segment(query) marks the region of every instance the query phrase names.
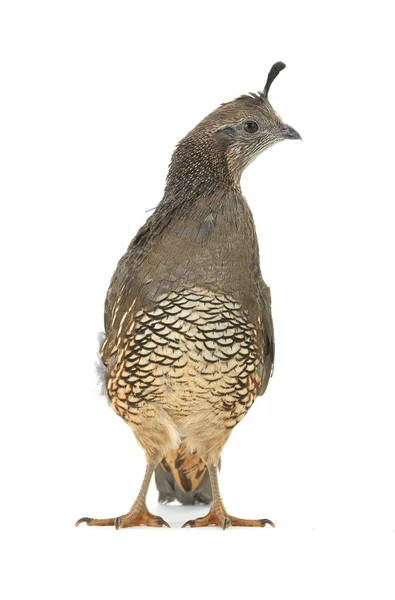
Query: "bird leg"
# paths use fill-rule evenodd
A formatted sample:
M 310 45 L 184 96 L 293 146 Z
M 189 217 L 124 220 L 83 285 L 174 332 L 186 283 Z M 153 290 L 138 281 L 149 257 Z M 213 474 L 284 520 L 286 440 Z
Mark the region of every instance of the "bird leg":
M 115 526 L 116 529 L 143 525 L 155 527 L 160 527 L 164 526 L 169 527 L 168 523 L 159 516 L 154 515 L 149 512 L 146 506 L 146 498 L 149 485 L 151 478 L 157 464 L 147 463 L 146 471 L 141 488 L 138 495 L 129 512 L 119 517 L 106 519 L 95 519 L 86 517 L 79 519 L 76 523 L 77 526 L 84 522 L 89 526 Z
M 209 512 L 206 516 L 187 521 L 183 526 L 198 527 L 203 527 L 211 525 L 215 525 L 225 529 L 232 525 L 232 526 L 255 527 L 263 527 L 268 524 L 274 527 L 273 522 L 268 519 L 261 519 L 253 520 L 234 517 L 228 514 L 223 504 L 220 496 L 218 480 L 217 467 L 216 465 L 208 465 L 208 469 L 212 486 L 213 502 Z

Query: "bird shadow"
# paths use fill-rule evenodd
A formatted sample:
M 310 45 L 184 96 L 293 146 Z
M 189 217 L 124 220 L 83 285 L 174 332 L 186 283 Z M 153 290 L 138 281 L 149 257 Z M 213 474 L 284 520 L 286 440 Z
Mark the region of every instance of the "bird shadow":
M 154 511 L 169 523 L 172 528 L 182 528 L 182 525 L 189 520 L 204 516 L 208 513 L 210 506 L 208 505 L 182 505 L 176 502 L 169 504 L 158 504 Z

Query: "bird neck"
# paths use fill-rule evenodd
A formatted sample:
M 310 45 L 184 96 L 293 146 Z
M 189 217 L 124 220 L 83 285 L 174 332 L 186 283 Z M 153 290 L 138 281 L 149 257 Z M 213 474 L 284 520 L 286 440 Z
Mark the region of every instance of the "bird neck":
M 168 174 L 164 197 L 179 198 L 183 203 L 189 199 L 194 200 L 200 196 L 206 196 L 223 190 L 235 191 L 241 193 L 240 184 L 240 174 L 232 170 L 229 158 L 224 150 L 218 146 L 212 138 L 204 133 L 189 135 L 180 142 L 173 155 Z

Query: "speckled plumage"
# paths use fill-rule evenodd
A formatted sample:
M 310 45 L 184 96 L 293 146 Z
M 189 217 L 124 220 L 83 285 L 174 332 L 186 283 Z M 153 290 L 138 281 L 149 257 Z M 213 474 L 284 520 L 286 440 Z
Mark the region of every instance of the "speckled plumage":
M 222 524 L 220 515 L 236 524 L 257 524 L 228 516 L 217 496 L 216 467 L 221 452 L 233 428 L 245 415 L 258 395 L 265 391 L 273 368 L 274 344 L 270 292 L 261 276 L 258 246 L 253 217 L 240 188 L 240 177 L 245 166 L 266 148 L 286 137 L 299 137 L 293 129 L 284 125 L 267 100 L 267 92 L 271 82 L 282 67 L 278 62 L 272 70 L 263 94 L 244 96 L 221 106 L 204 120 L 180 142 L 173 155 L 163 199 L 154 213 L 140 230 L 119 262 L 107 294 L 105 310 L 105 339 L 101 348 L 101 357 L 106 370 L 106 385 L 112 409 L 129 424 L 145 452 L 148 465 L 140 499 L 117 525 L 128 526 L 141 523 L 141 499 L 146 492 L 146 483 L 155 467 L 173 475 L 173 480 L 167 479 L 181 494 L 165 491 L 164 478 L 159 475 L 165 500 L 190 494 L 189 498 L 206 502 L 210 499 L 209 472 L 214 494 L 214 504 L 206 524 Z M 244 132 L 244 123 L 252 119 L 259 124 L 259 137 Z M 111 520 L 89 520 L 89 524 L 111 524 Z M 144 522 L 151 524 L 151 514 Z
M 174 439 L 184 439 L 188 448 L 212 459 L 221 450 L 229 435 L 229 429 L 242 418 L 258 394 L 266 385 L 272 367 L 274 347 L 270 307 L 270 293 L 260 276 L 258 248 L 252 216 L 246 202 L 239 192 L 230 189 L 227 194 L 217 193 L 211 198 L 197 196 L 190 211 L 184 211 L 172 224 L 171 236 L 166 228 L 163 236 L 148 240 L 150 251 L 139 270 L 141 280 L 125 281 L 115 293 L 112 285 L 109 291 L 107 307 L 109 333 L 102 348 L 103 362 L 108 365 L 108 391 L 112 406 L 132 427 L 147 453 L 151 451 L 141 438 L 142 429 L 151 425 L 152 415 L 166 420 L 162 443 L 165 452 L 171 447 Z M 137 272 L 127 264 L 136 253 L 134 247 L 121 262 L 115 276 L 116 282 L 123 281 L 123 272 Z M 214 224 L 212 232 L 200 231 L 209 216 Z M 141 288 L 136 292 L 127 291 L 128 285 Z M 140 427 L 147 414 L 151 415 L 146 424 Z M 212 429 L 207 440 L 207 422 Z M 199 440 L 204 431 L 204 448 Z

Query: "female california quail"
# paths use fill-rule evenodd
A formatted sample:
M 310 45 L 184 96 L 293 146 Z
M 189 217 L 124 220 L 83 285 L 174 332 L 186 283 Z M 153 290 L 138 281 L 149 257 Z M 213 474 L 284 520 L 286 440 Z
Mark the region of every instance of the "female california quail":
M 261 526 L 271 522 L 266 519 L 253 520 L 239 519 L 228 514 L 221 500 L 218 487 L 217 466 L 220 454 L 234 426 L 244 417 L 257 396 L 264 393 L 273 367 L 274 343 L 270 293 L 261 276 L 257 238 L 252 214 L 240 190 L 240 178 L 244 168 L 265 149 L 284 139 L 300 139 L 299 134 L 291 127 L 283 123 L 268 101 L 268 93 L 272 82 L 285 65 L 279 61 L 270 70 L 263 92 L 242 96 L 219 107 L 194 128 L 178 145 L 172 157 L 163 199 L 133 240 L 114 273 L 105 302 L 105 339 L 101 347 L 101 356 L 106 372 L 106 386 L 112 409 L 130 425 L 146 455 L 147 467 L 141 490 L 129 512 L 121 517 L 106 519 L 79 519 L 90 525 L 114 525 L 118 528 L 143 524 L 154 526 L 168 525 L 163 520 L 148 511 L 145 502 L 149 482 L 156 466 L 170 473 L 178 489 L 198 499 L 200 487 L 207 486 L 207 470 L 211 481 L 213 504 L 205 517 L 185 523 L 195 527 L 213 524 L 226 528 L 230 525 Z M 210 488 L 200 498 L 203 502 L 210 498 Z

